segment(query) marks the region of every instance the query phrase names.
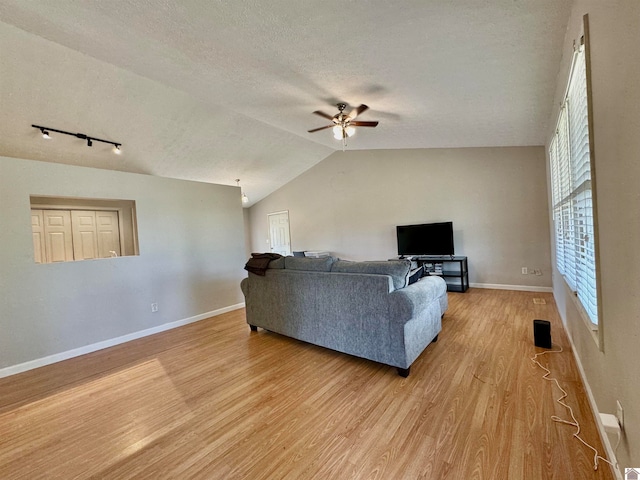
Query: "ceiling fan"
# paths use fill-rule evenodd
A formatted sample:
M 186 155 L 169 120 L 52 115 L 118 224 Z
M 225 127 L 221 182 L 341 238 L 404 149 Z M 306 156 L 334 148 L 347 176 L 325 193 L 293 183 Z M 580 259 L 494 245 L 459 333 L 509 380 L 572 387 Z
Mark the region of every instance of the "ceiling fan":
M 343 145 L 347 138 L 355 134 L 355 127 L 376 127 L 379 121 L 355 121 L 356 117 L 368 109 L 369 107 L 363 104 L 353 110 L 348 114 L 343 113 L 347 106 L 345 103 L 338 103 L 337 106 L 339 110 L 338 114 L 331 116 L 321 111 L 314 111 L 313 113 L 327 119 L 334 123 L 307 131 L 311 133 L 330 128 L 333 128 L 334 139 L 343 140 Z

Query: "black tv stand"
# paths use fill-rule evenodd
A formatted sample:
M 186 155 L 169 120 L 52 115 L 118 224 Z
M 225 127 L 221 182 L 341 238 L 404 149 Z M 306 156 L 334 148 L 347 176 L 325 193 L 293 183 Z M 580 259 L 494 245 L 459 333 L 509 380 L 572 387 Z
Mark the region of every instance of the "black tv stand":
M 468 268 L 467 256 L 443 255 L 419 255 L 413 257 L 413 261 L 417 262 L 418 267 L 424 266 L 426 272 L 430 275 L 437 275 L 442 277 L 447 284 L 447 291 L 456 292 L 465 292 L 469 289 Z

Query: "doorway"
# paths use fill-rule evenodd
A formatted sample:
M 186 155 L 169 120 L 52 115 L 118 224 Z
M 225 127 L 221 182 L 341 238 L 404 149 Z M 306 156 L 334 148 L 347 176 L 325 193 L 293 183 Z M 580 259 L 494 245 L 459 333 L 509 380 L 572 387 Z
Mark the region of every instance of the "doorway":
M 291 246 L 289 220 L 289 211 L 280 211 L 282 212 L 269 213 L 268 216 L 270 250 L 271 253 L 277 253 L 286 256 L 291 255 Z

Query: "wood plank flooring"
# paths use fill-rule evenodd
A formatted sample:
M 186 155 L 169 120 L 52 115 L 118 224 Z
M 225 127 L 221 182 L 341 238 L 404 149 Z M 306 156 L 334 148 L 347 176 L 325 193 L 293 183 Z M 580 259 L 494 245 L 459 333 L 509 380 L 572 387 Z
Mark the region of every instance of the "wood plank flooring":
M 542 356 L 541 362 L 549 367 L 569 394 L 568 400 L 582 426 L 583 438 L 603 453 L 588 403 L 551 294 L 472 289 L 463 294 L 450 293 L 450 304 L 438 342 L 429 346 L 413 365 L 408 379 L 397 376 L 396 369 L 303 343 L 261 330 L 251 333 L 240 310 L 70 360 L 0 380 L 0 479 L 281 479 L 612 479 L 608 464 L 593 471 L 593 453 L 572 437 L 573 427 L 552 422 L 550 415 L 569 416 L 554 400 L 560 396 L 555 386 L 542 379 L 543 372 L 528 359 L 540 350 L 533 347 L 533 318 L 550 319 L 554 347 L 563 346 L 563 353 Z M 544 298 L 546 305 L 534 304 L 534 298 Z

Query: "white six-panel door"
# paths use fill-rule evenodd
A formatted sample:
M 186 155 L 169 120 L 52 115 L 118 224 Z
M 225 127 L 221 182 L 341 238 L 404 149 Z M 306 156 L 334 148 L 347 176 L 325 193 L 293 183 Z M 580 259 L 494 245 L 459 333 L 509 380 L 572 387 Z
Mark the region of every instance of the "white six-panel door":
M 36 263 L 47 263 L 46 257 L 44 223 L 43 211 L 34 209 L 31 213 L 32 232 L 34 251 L 34 259 Z
M 98 254 L 99 258 L 104 258 L 121 255 L 119 221 L 118 212 L 114 211 L 96 211 L 96 226 L 98 249 Z
M 73 210 L 71 213 L 74 259 L 79 260 L 98 258 L 98 249 L 96 225 L 95 211 L 81 211 Z
M 70 211 L 60 210 L 43 210 L 45 241 L 45 251 L 47 263 L 74 261 Z
M 291 255 L 289 219 L 288 211 L 271 213 L 268 216 L 270 240 L 270 251 L 273 253 L 278 253 L 284 256 Z

